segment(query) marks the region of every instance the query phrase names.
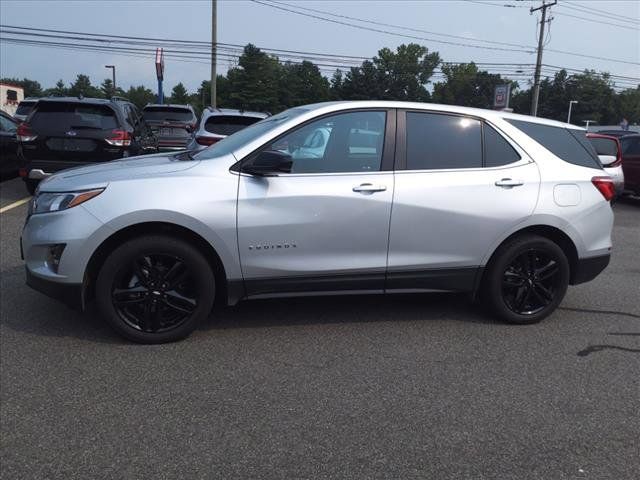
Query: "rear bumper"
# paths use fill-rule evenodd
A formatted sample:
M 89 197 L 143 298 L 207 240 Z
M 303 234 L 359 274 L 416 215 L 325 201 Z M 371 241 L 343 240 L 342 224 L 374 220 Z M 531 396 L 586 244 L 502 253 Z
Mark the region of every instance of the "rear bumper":
M 26 284 L 30 287 L 37 291 L 62 302 L 73 309 L 79 310 L 83 310 L 83 291 L 82 284 L 78 284 L 62 283 L 53 281 L 39 277 L 30 272 L 28 268 L 25 268 L 26 272 Z
M 610 261 L 610 254 L 604 255 L 594 257 L 579 259 L 572 273 L 570 284 L 575 285 L 591 281 L 599 275 L 608 265 Z

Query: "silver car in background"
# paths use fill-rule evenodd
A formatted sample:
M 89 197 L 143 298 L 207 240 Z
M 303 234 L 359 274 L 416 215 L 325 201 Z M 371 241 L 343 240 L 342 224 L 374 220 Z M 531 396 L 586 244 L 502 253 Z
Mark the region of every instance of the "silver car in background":
M 230 135 L 269 116 L 269 114 L 265 113 L 223 108 L 224 109 L 208 107 L 202 112 L 201 118 L 187 145 L 187 149 L 193 152 L 200 151 Z
M 501 112 L 432 104 L 373 101 L 322 103 L 294 108 L 251 125 L 195 155 L 189 152 L 139 157 L 60 172 L 43 181 L 32 203 L 21 240 L 29 286 L 81 308 L 93 300 L 106 320 L 118 333 L 136 342 L 157 343 L 185 338 L 209 315 L 215 302 L 231 305 L 240 300 L 278 296 L 410 292 L 470 292 L 478 296 L 496 319 L 516 324 L 538 322 L 555 310 L 569 286 L 593 279 L 609 264 L 613 215 L 609 202 L 614 192 L 611 178 L 605 174 L 582 128 L 553 121 Z

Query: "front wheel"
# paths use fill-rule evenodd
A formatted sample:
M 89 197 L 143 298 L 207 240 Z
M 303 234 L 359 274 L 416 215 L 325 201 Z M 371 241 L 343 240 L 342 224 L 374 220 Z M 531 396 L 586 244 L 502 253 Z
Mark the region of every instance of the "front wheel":
M 524 235 L 510 240 L 499 248 L 492 259 L 483 280 L 481 294 L 483 302 L 498 318 L 509 323 L 520 324 L 529 324 L 539 322 L 553 312 L 561 302 L 567 290 L 570 272 L 569 263 L 562 249 L 554 242 L 546 238 L 534 235 Z
M 173 237 L 157 235 L 133 239 L 116 248 L 106 259 L 98 275 L 96 286 L 96 298 L 99 309 L 108 324 L 124 337 L 139 343 L 162 343 L 179 340 L 188 336 L 211 311 L 215 296 L 215 280 L 213 272 L 205 257 L 196 249 L 187 243 Z

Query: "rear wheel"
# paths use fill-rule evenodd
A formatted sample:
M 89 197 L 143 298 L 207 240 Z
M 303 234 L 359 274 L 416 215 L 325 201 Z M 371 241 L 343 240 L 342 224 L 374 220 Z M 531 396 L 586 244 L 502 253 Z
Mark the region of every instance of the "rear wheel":
M 106 321 L 119 333 L 130 340 L 141 343 L 163 343 L 178 340 L 187 337 L 211 311 L 215 296 L 215 281 L 212 269 L 203 255 L 186 242 L 167 236 L 147 236 L 128 241 L 112 252 L 105 261 L 98 275 L 96 286 L 96 297 L 99 308 Z
M 561 302 L 568 288 L 570 269 L 566 256 L 560 247 L 549 239 L 533 235 L 524 235 L 510 240 L 499 248 L 489 266 L 482 285 L 482 300 L 498 318 L 509 323 L 526 324 L 539 322 L 553 312 Z

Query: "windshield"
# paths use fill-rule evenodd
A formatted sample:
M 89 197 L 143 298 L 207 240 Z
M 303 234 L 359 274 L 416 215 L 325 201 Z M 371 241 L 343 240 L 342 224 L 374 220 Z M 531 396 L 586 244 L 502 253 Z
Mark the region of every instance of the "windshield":
M 261 120 L 261 118 L 256 117 L 233 115 L 213 115 L 206 120 L 204 127 L 207 132 L 220 135 L 230 135 L 239 131 Z
M 285 111 L 271 117 L 266 118 L 235 133 L 226 137 L 218 142 L 196 154 L 194 157 L 199 160 L 204 160 L 223 156 L 236 150 L 258 138 L 269 131 L 278 127 L 284 122 L 302 114 L 308 111 L 308 109 L 296 107 Z
M 145 108 L 142 113 L 143 117 L 146 121 L 166 121 L 187 122 L 191 122 L 193 119 L 193 114 L 189 109 L 183 108 L 168 107 L 160 108 L 152 107 L 154 108 Z

